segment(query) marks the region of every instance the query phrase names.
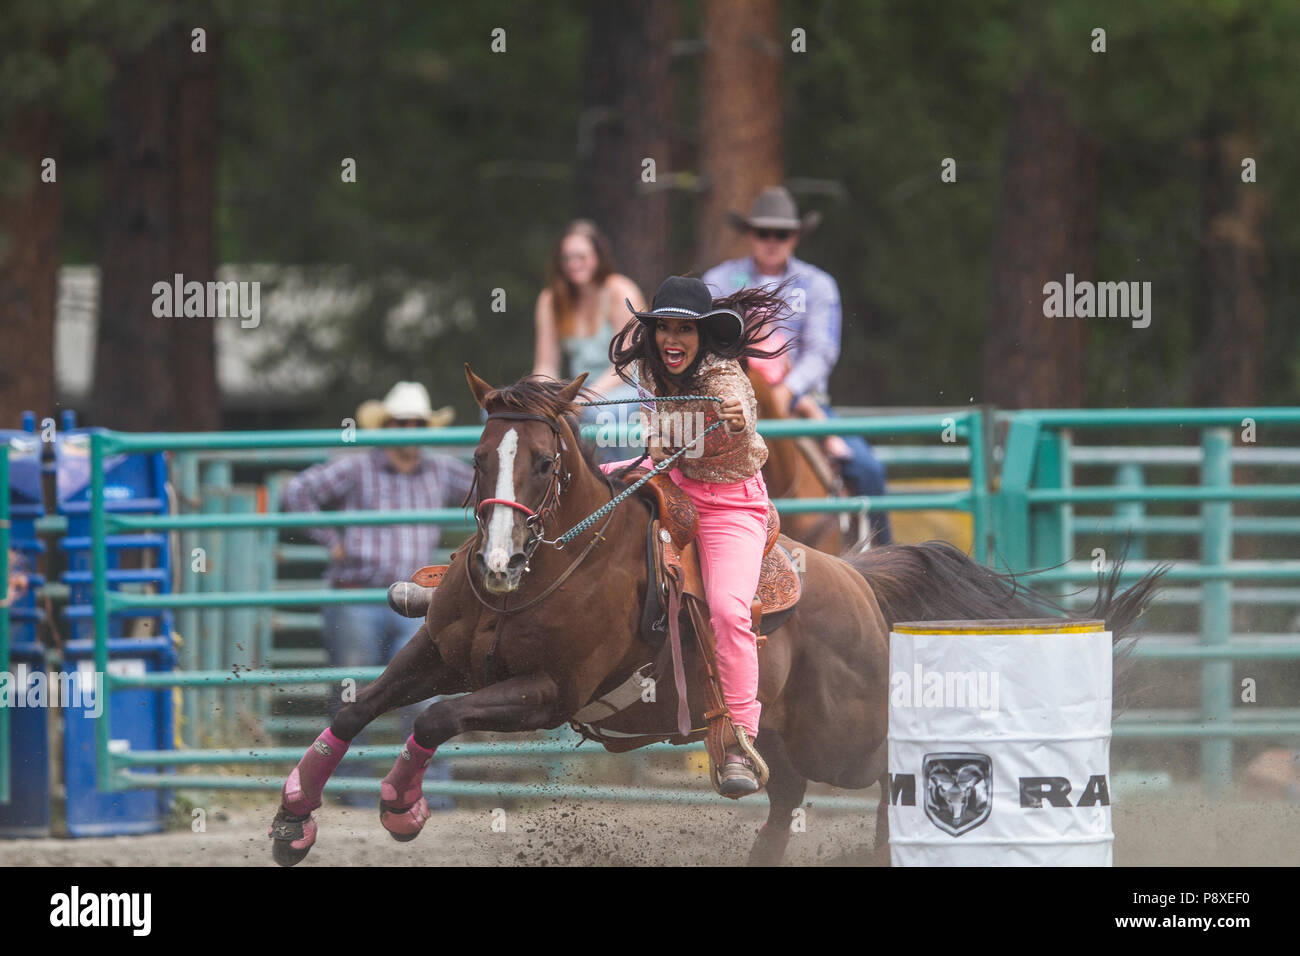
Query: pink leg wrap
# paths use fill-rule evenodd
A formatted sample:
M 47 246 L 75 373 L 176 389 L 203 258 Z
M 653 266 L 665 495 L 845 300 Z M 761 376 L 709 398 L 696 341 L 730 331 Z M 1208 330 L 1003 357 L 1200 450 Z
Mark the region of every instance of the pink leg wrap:
M 348 742 L 340 740 L 327 728 L 320 735 L 304 755 L 290 775 L 282 791 L 282 803 L 289 812 L 299 816 L 307 814 L 321 805 L 324 785 L 341 761 L 349 746 Z
M 381 801 L 393 807 L 406 807 L 416 802 L 422 797 L 422 780 L 426 769 L 435 751 L 417 745 L 412 734 L 408 739 L 402 752 L 397 759 L 392 769 L 384 779 L 381 786 Z
M 294 850 L 299 850 L 313 846 L 317 838 L 318 828 L 314 815 L 307 820 L 303 822 L 303 836 L 300 840 L 291 841 L 290 845 Z
M 383 780 L 381 786 L 381 823 L 387 830 L 400 836 L 417 834 L 430 816 L 422 791 L 422 778 L 435 751 L 419 746 L 411 735 L 389 774 Z M 397 812 L 404 807 L 408 809 Z

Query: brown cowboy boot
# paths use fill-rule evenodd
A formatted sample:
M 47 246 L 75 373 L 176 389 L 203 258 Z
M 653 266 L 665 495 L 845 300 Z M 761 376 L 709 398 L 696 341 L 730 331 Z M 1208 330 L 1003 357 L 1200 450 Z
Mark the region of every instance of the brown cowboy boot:
M 718 772 L 719 792 L 723 796 L 735 798 L 757 792 L 761 786 L 756 769 L 750 757 L 744 753 L 739 746 L 734 745 L 726 748 L 724 761 Z

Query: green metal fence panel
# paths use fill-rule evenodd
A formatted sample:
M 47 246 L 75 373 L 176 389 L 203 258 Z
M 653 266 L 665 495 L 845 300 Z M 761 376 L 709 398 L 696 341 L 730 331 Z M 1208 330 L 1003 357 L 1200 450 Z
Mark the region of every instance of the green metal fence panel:
M 257 617 L 262 608 L 250 606 L 230 610 L 225 616 L 221 633 L 224 657 L 223 666 L 229 672 L 238 673 L 262 664 L 257 658 Z M 255 528 L 226 532 L 227 567 L 225 574 L 226 585 L 234 591 L 258 589 L 257 566 L 257 544 L 263 533 Z M 259 690 L 254 693 L 249 711 L 241 715 L 232 696 L 227 693 L 223 706 L 225 740 L 235 739 L 242 718 L 255 718 L 263 693 Z M 230 491 L 227 499 L 229 515 L 255 514 L 257 510 L 257 489 L 247 486 L 235 486 Z
M 1005 446 L 1000 485 L 994 504 L 996 519 L 994 560 L 1014 572 L 1028 571 L 1032 568 L 1030 511 L 1028 493 L 1034 482 L 1041 428 L 1036 418 L 1027 415 L 1011 421 Z
M 1201 623 L 1201 644 L 1209 649 L 1228 645 L 1232 628 L 1231 580 L 1215 579 L 1202 582 L 1203 597 Z M 1231 660 L 1208 660 L 1202 664 L 1202 717 L 1205 722 L 1220 727 L 1231 724 L 1233 664 Z M 1207 501 L 1201 505 L 1203 528 L 1201 561 L 1208 565 L 1228 565 L 1232 558 L 1232 503 L 1223 501 Z M 1201 444 L 1203 457 L 1201 472 L 1202 484 L 1208 489 L 1218 489 L 1232 484 L 1231 434 L 1224 428 L 1206 428 L 1202 434 Z M 1205 786 L 1210 795 L 1217 795 L 1226 788 L 1232 772 L 1232 741 L 1226 737 L 1215 737 L 1203 741 L 1201 745 L 1202 772 Z
M 1197 721 L 1154 719 L 1116 722 L 1116 737 L 1200 740 L 1202 785 L 1207 795 L 1221 794 L 1231 777 L 1233 739 L 1296 736 L 1300 709 L 1288 709 L 1282 718 L 1269 722 L 1254 721 L 1234 707 L 1233 662 L 1245 660 L 1294 660 L 1300 657 L 1300 635 L 1232 637 L 1233 605 L 1300 605 L 1300 588 L 1255 586 L 1264 582 L 1292 583 L 1300 579 L 1300 560 L 1233 560 L 1234 534 L 1291 535 L 1300 533 L 1300 521 L 1293 517 L 1233 516 L 1234 502 L 1300 502 L 1300 484 L 1233 484 L 1232 463 L 1300 467 L 1300 448 L 1233 448 L 1233 431 L 1247 420 L 1300 432 L 1300 408 L 1263 409 L 1054 410 L 1005 413 L 999 419 L 1008 426 L 1002 480 L 995 502 L 997 552 L 1003 563 L 1017 572 L 1049 568 L 1034 576 L 1035 584 L 1062 585 L 1096 581 L 1096 568 L 1074 556 L 1074 536 L 1081 532 L 1134 536 L 1124 577 L 1129 582 L 1152 568 L 1147 549 L 1153 535 L 1182 535 L 1195 549 L 1168 574 L 1164 600 L 1199 606 L 1198 643 L 1183 646 L 1137 645 L 1139 659 L 1196 661 L 1201 670 L 1201 701 Z M 1072 433 L 1177 427 L 1176 441 L 1192 429 L 1200 434 L 1200 447 L 1073 446 Z M 1079 487 L 1071 480 L 1075 465 L 1114 467 L 1115 482 Z M 1159 484 L 1149 472 L 1155 465 L 1200 470 L 1198 484 Z M 1148 515 L 1148 505 L 1197 505 L 1200 516 Z M 1101 505 L 1112 508 L 1112 516 L 1070 515 L 1065 509 Z M 1055 454 L 1052 435 L 1059 436 L 1061 454 Z M 1175 586 L 1180 582 L 1196 583 L 1195 591 Z
M 223 651 L 222 609 L 246 614 L 250 608 L 317 607 L 325 604 L 383 602 L 383 590 L 272 589 L 265 574 L 243 575 L 248 547 L 270 553 L 276 546 L 274 534 L 278 528 L 435 522 L 460 531 L 474 526 L 467 510 L 450 508 L 394 514 L 356 513 L 302 514 L 258 513 L 231 489 L 231 464 L 311 463 L 321 457 L 306 450 L 398 445 L 471 446 L 477 443 L 480 427 L 360 433 L 345 442 L 337 431 L 252 432 L 191 434 L 96 434 L 91 441 L 92 557 L 95 581 L 96 668 L 106 676 L 106 709 L 97 732 L 97 764 L 101 789 L 124 789 L 138 786 L 259 788 L 273 784 L 234 778 L 154 777 L 130 773 L 137 755 L 109 751 L 107 706 L 113 690 L 131 686 L 182 687 L 197 702 L 191 744 L 197 744 L 220 704 L 216 688 L 289 686 L 329 683 L 343 674 L 334 668 L 267 668 L 269 653 L 256 658 L 262 668 L 233 674 L 234 655 Z M 972 481 L 970 491 L 948 494 L 896 495 L 874 505 L 900 510 L 943 508 L 971 512 L 976 529 L 975 552 L 982 555 L 990 538 L 992 502 L 988 489 L 982 410 L 965 410 L 950 414 L 837 419 L 831 422 L 784 421 L 760 423 L 760 432 L 773 438 L 867 432 L 875 436 L 922 435 L 937 438 L 947 430 L 968 445 L 965 459 Z M 106 591 L 104 537 L 110 531 L 182 532 L 185 541 L 207 551 L 207 572 L 173 594 L 120 594 Z M 106 634 L 108 613 L 128 608 L 181 610 L 194 634 L 184 667 L 177 672 L 129 677 L 107 674 Z M 181 483 L 187 513 L 163 516 L 105 515 L 103 485 L 104 458 L 112 453 L 170 450 L 185 467 Z M 592 789 L 457 783 L 434 785 L 449 793 L 545 793 L 551 795 Z M 865 498 L 830 501 L 778 501 L 787 513 L 861 510 L 873 504 Z M 712 794 L 692 791 L 674 797 L 667 791 L 627 791 L 599 787 L 606 799 L 716 800 Z M 374 789 L 370 783 L 350 780 L 335 789 Z M 867 801 L 839 797 L 844 807 L 869 807 Z M 382 667 L 355 673 L 359 680 L 375 679 Z M 251 763 L 268 757 L 261 750 L 248 753 Z M 928 464 L 934 456 L 917 452 L 916 461 Z M 237 544 L 240 531 L 257 536 Z
M 91 464 L 90 511 L 91 555 L 93 579 L 92 599 L 94 626 L 94 658 L 96 675 L 104 675 L 104 705 L 100 716 L 96 723 L 96 789 L 105 792 L 115 788 L 110 740 L 110 714 L 115 675 L 110 674 L 108 667 L 108 643 L 109 623 L 107 577 L 106 519 L 104 489 L 105 460 L 109 435 L 95 431 L 91 436 Z
M 1030 510 L 1030 551 L 1032 568 L 1054 567 L 1069 560 L 1073 550 L 1072 512 L 1070 505 L 1064 503 L 1053 506 L 1035 506 L 1033 494 L 1029 496 Z M 1065 432 L 1057 430 L 1039 430 L 1034 454 L 1034 488 L 1069 489 L 1073 483 L 1069 457 L 1069 439 Z
M 1145 504 L 1140 501 L 1117 501 L 1115 508 L 1115 529 L 1134 529 L 1144 527 L 1147 523 Z M 1142 489 L 1145 484 L 1142 465 L 1132 461 L 1120 463 L 1117 469 L 1116 483 L 1119 488 L 1126 490 Z M 1132 537 L 1128 554 L 1130 558 L 1140 561 L 1145 559 L 1146 551 L 1146 534 L 1137 531 Z
M 212 528 L 199 525 L 189 530 L 201 532 L 196 538 L 204 556 L 204 571 L 189 577 L 200 593 L 217 594 L 227 592 L 226 574 L 230 564 L 227 535 L 210 533 Z M 227 518 L 228 492 L 233 478 L 229 462 L 208 460 L 202 463 L 200 480 L 203 493 L 200 504 L 201 517 L 220 521 Z M 224 617 L 213 605 L 178 603 L 174 607 L 193 607 L 204 608 L 199 616 L 199 657 L 203 670 L 222 670 L 226 665 L 222 640 Z M 209 736 L 224 736 L 228 727 L 225 695 L 215 690 L 205 689 L 199 695 L 199 731 L 206 729 Z M 168 597 L 180 599 L 196 592 L 188 590 Z M 167 516 L 161 516 L 164 522 L 152 530 L 165 530 Z M 110 517 L 109 526 L 116 531 L 117 527 Z M 110 604 L 114 602 L 116 595 L 109 595 Z
M 1296 660 L 1300 642 L 1292 636 L 1234 638 L 1230 630 L 1233 603 L 1300 604 L 1300 587 L 1256 587 L 1260 581 L 1293 582 L 1300 578 L 1300 561 L 1232 561 L 1233 533 L 1300 534 L 1300 518 L 1232 517 L 1233 501 L 1298 501 L 1300 484 L 1232 486 L 1231 461 L 1269 457 L 1261 449 L 1233 449 L 1227 429 L 1250 417 L 1260 424 L 1300 427 L 1300 409 L 1072 410 L 1013 413 L 1003 419 L 1009 425 L 999 484 L 994 490 L 988 477 L 987 429 L 982 412 L 760 423 L 760 433 L 770 437 L 864 432 L 874 436 L 941 435 L 948 421 L 966 445 L 964 463 L 972 481 L 968 493 L 889 496 L 888 501 L 779 501 L 783 513 L 854 510 L 885 504 L 893 510 L 948 508 L 972 513 L 976 556 L 1021 571 L 1072 558 L 1077 533 L 1136 531 L 1129 580 L 1149 566 L 1143 555 L 1144 538 L 1156 534 L 1196 535 L 1201 543 L 1199 561 L 1174 568 L 1169 599 L 1201 605 L 1200 643 L 1139 646 L 1139 658 L 1198 661 L 1204 676 L 1199 720 L 1149 718 L 1116 724 L 1116 738 L 1191 739 L 1202 741 L 1204 778 L 1211 789 L 1231 771 L 1231 740 L 1296 734 L 1300 724 L 1293 709 L 1269 720 L 1233 719 L 1231 675 L 1233 660 Z M 231 580 L 229 560 L 209 561 L 210 576 L 171 595 L 111 595 L 102 588 L 107 531 L 181 531 L 183 544 L 221 549 L 221 538 L 243 532 L 257 537 L 253 552 L 271 552 L 275 545 L 276 528 L 431 521 L 467 531 L 473 525 L 465 511 L 451 508 L 397 515 L 350 514 L 310 515 L 257 514 L 207 487 L 230 486 L 230 464 L 302 465 L 323 459 L 329 450 L 417 443 L 446 447 L 475 445 L 481 429 L 466 427 L 394 434 L 363 432 L 347 443 L 336 430 L 188 435 L 100 435 L 92 438 L 92 556 L 95 573 L 96 668 L 106 674 L 107 653 L 102 643 L 109 611 L 130 607 L 179 609 L 185 643 L 181 673 L 150 676 L 153 686 L 184 686 L 187 702 L 229 684 L 232 655 L 220 653 L 222 609 L 257 613 L 263 635 L 269 635 L 273 615 L 287 627 L 313 626 L 314 615 L 271 608 L 314 608 L 326 603 L 383 601 L 379 589 L 339 594 L 293 586 L 272 591 L 265 570 L 245 583 Z M 161 450 L 175 451 L 185 515 L 154 517 L 103 514 L 103 456 L 114 452 Z M 1205 429 L 1201 449 L 1138 449 L 1107 452 L 1120 470 L 1113 485 L 1077 487 L 1073 480 L 1073 465 L 1107 459 L 1098 449 L 1074 444 L 1068 430 L 1171 427 Z M 310 669 L 256 670 L 240 677 L 250 688 L 338 679 L 336 670 Z M 124 775 L 134 756 L 109 754 L 106 718 L 97 734 L 97 756 L 102 788 L 132 786 Z M 1139 464 L 1193 464 L 1203 460 L 1199 485 L 1158 485 Z M 962 462 L 951 448 L 889 450 L 891 462 Z M 1041 582 L 1063 585 L 1096 577 L 1090 565 L 1073 562 L 1039 576 Z M 1198 503 L 1200 519 L 1146 514 L 1146 505 L 1162 502 Z M 201 708 L 191 716 L 189 743 L 194 746 L 211 709 Z M 255 662 L 264 667 L 272 659 L 265 637 L 254 638 Z M 1074 515 L 1075 506 L 1101 504 L 1113 509 L 1110 516 Z M 108 674 L 109 688 L 128 686 L 124 679 Z M 1178 581 L 1198 585 L 1199 593 L 1177 585 Z
M 198 509 L 200 502 L 199 459 L 194 453 L 182 453 L 173 456 L 171 464 L 173 480 L 177 493 L 177 508 L 179 513 L 188 513 Z M 181 640 L 178 656 L 178 667 L 184 671 L 200 670 L 200 617 L 198 608 L 182 608 L 177 611 L 176 624 Z M 178 533 L 179 549 L 173 559 L 176 575 L 173 585 L 173 593 L 181 593 L 194 587 L 196 572 L 194 568 L 199 531 L 182 531 Z M 182 694 L 182 718 L 180 723 L 182 739 L 191 747 L 198 746 L 199 718 L 199 693 L 187 687 Z

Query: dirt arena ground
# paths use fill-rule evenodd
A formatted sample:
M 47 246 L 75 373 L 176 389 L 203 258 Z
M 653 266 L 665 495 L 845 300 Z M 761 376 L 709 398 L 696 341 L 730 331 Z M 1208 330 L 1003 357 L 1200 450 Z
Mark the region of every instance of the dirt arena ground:
M 436 813 L 416 842 L 398 844 L 381 829 L 374 811 L 330 806 L 318 811 L 322 833 L 304 866 L 470 865 L 475 866 L 592 865 L 742 865 L 753 834 L 762 821 L 766 804 L 708 807 L 635 806 L 558 802 L 506 809 L 504 832 L 492 830 L 492 807 Z M 1118 801 L 1114 811 L 1115 861 L 1118 866 L 1300 866 L 1300 805 L 1281 803 L 1203 803 L 1189 797 Z M 245 795 L 229 806 L 213 800 L 207 809 L 207 831 L 199 834 L 186 829 L 139 837 L 0 841 L 0 866 L 272 866 L 266 829 L 276 805 L 270 797 L 263 806 Z M 862 865 L 869 862 L 875 821 L 851 814 L 819 812 L 814 805 L 806 811 L 806 832 L 792 835 L 787 865 Z

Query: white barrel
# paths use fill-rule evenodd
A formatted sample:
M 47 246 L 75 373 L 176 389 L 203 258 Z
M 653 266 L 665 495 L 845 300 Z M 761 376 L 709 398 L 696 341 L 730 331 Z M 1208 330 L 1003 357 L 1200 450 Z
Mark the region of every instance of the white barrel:
M 894 866 L 1111 866 L 1113 845 L 1109 772 L 1112 701 L 1112 645 L 1103 621 L 1070 622 L 1046 620 L 896 623 L 890 638 L 890 701 L 888 747 L 890 847 Z

